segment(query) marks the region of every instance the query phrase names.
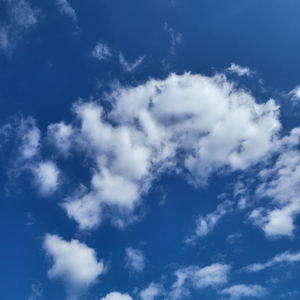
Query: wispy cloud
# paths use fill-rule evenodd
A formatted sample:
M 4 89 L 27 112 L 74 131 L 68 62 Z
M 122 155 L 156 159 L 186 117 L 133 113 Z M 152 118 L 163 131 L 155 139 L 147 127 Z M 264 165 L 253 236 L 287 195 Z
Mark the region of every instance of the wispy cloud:
M 125 267 L 134 272 L 141 272 L 144 270 L 145 266 L 145 258 L 141 250 L 137 249 L 134 249 L 130 247 L 128 248 L 126 248 L 126 262 Z
M 231 66 L 225 70 L 226 72 L 238 74 L 236 75 L 241 76 L 246 76 L 250 77 L 254 74 L 253 73 L 249 68 L 245 67 L 241 67 L 241 66 L 234 63 L 231 63 Z
M 123 52 L 120 52 L 119 57 L 119 61 L 122 66 L 124 71 L 127 72 L 132 72 L 134 70 L 142 63 L 146 56 L 140 56 L 135 62 L 131 63 L 127 62 L 124 57 L 122 53 Z
M 31 29 L 35 27 L 39 20 L 41 16 L 41 12 L 39 9 L 33 8 L 24 0 L 4 0 L 7 9 L 7 13 L 9 17 L 9 22 L 3 24 L 0 28 L 0 49 L 1 49 L 8 54 L 11 54 L 12 50 L 16 48 L 19 42 L 26 33 Z
M 273 266 L 276 265 L 280 265 L 286 263 L 290 263 L 299 262 L 300 260 L 300 251 L 299 251 L 295 253 L 291 253 L 290 251 L 286 251 L 286 252 L 279 254 L 278 254 L 273 258 L 265 263 L 255 263 L 245 267 L 240 270 L 242 271 L 252 273 L 254 273 Z
M 229 299 L 235 300 L 243 298 L 254 298 L 252 297 L 259 298 L 264 298 L 267 294 L 267 290 L 263 287 L 259 285 L 250 285 L 238 284 L 240 285 L 235 285 L 231 287 L 223 289 L 220 294 L 227 295 L 231 298 Z
M 180 44 L 182 41 L 183 37 L 181 33 L 175 34 L 172 28 L 170 27 L 169 27 L 168 23 L 165 23 L 164 25 L 164 29 L 168 32 L 171 38 L 170 52 L 173 56 L 175 53 L 175 48 L 176 44 Z
M 96 59 L 101 60 L 105 60 L 112 56 L 110 49 L 107 44 L 102 43 L 98 43 L 95 47 L 91 54 L 91 56 L 95 58 Z
M 64 14 L 68 16 L 74 20 L 75 21 L 77 20 L 77 16 L 75 11 L 72 7 L 67 0 L 56 0 L 56 4 L 61 14 Z

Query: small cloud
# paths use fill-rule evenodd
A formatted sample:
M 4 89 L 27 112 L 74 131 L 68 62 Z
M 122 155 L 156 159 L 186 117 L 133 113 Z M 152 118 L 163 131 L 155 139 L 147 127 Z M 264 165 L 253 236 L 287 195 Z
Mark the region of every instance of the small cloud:
M 230 73 L 234 73 L 238 75 L 239 76 L 244 76 L 251 77 L 253 73 L 250 69 L 246 67 L 242 67 L 234 63 L 231 63 L 231 66 L 224 70 Z
M 67 294 L 69 299 L 76 299 L 86 291 L 88 287 L 95 283 L 99 275 L 101 275 L 104 271 L 104 267 L 103 262 L 97 262 L 97 255 L 94 249 L 90 248 L 85 244 L 73 239 L 69 243 L 56 235 L 47 234 L 44 239 L 43 248 L 46 253 L 52 260 L 53 264 L 48 273 L 48 277 L 51 279 L 61 279 L 66 285 Z
M 91 56 L 95 58 L 96 59 L 101 60 L 105 60 L 112 56 L 110 49 L 107 44 L 102 43 L 98 43 L 95 47 L 91 54 Z
M 43 291 L 41 283 L 38 280 L 36 283 L 32 283 L 31 289 L 32 291 L 28 299 L 29 300 L 35 300 L 43 298 Z
M 175 34 L 172 28 L 170 27 L 169 27 L 168 23 L 165 23 L 164 28 L 170 35 L 171 39 L 170 51 L 173 56 L 175 53 L 175 48 L 176 44 L 180 44 L 182 42 L 183 36 L 181 33 Z
M 164 293 L 163 288 L 161 284 L 158 284 L 153 282 L 149 284 L 147 288 L 141 291 L 139 295 L 142 300 L 153 300 L 157 297 L 161 296 Z
M 295 105 L 296 104 L 299 103 L 300 99 L 300 86 L 296 86 L 295 89 L 294 89 L 290 92 L 287 94 L 290 95 L 293 97 L 291 99 Z
M 77 16 L 75 11 L 72 7 L 68 2 L 67 0 L 56 0 L 56 4 L 61 14 L 64 14 L 68 16 L 74 20 L 75 21 L 77 20 Z
M 122 53 L 122 51 L 119 55 L 119 61 L 122 66 L 124 71 L 127 72 L 131 72 L 139 66 L 145 58 L 147 56 L 140 56 L 135 62 L 131 63 L 127 62 L 124 57 Z
M 45 161 L 47 162 L 41 162 L 35 166 L 32 166 L 31 169 L 34 175 L 34 185 L 38 188 L 39 192 L 42 196 L 47 196 L 51 195 L 54 191 L 56 191 L 59 185 L 58 180 L 60 175 L 60 171 L 54 163 L 50 161 Z
M 231 300 L 235 300 L 243 298 L 250 298 L 248 297 L 264 298 L 267 294 L 267 290 L 263 287 L 259 285 L 250 285 L 238 284 L 240 285 L 235 285 L 229 288 L 226 288 L 221 291 L 221 294 L 229 296 Z
M 242 234 L 237 233 L 233 233 L 233 234 L 228 235 L 226 239 L 226 242 L 231 245 L 235 244 L 241 241 L 242 237 Z
M 26 215 L 27 221 L 26 225 L 30 226 L 35 224 L 36 222 L 36 220 L 29 211 L 28 213 L 27 211 Z
M 300 294 L 299 293 L 297 290 L 293 290 L 295 291 L 291 291 L 286 293 L 280 294 L 281 299 L 282 298 L 293 297 Z
M 144 270 L 145 266 L 145 258 L 141 250 L 137 249 L 135 249 L 128 247 L 130 248 L 126 248 L 126 262 L 125 267 L 130 270 L 136 272 L 141 272 Z
M 118 292 L 112 292 L 108 294 L 104 297 L 99 300 L 133 300 L 132 297 L 127 294 L 122 294 Z

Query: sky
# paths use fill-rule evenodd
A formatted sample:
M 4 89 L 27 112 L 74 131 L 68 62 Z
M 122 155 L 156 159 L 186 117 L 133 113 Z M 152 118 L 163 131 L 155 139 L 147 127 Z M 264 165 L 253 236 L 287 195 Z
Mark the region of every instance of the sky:
M 300 2 L 296 0 L 237 1 L 205 0 L 50 0 L 0 0 L 0 258 L 0 298 L 16 300 L 210 300 L 299 299 L 300 253 L 299 231 L 300 221 L 300 59 Z

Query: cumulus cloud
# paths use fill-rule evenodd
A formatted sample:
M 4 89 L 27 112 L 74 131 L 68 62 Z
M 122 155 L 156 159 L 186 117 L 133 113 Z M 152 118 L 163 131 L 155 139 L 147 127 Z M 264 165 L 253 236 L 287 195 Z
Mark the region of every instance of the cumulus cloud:
M 153 282 L 149 284 L 148 287 L 141 291 L 140 291 L 139 295 L 142 300 L 153 300 L 157 297 L 162 295 L 164 293 L 163 288 L 161 284 L 158 284 Z
M 294 229 L 295 229 L 294 220 L 300 213 L 300 199 L 299 194 L 300 190 L 299 186 L 300 166 L 300 153 L 298 148 L 300 137 L 300 128 L 296 128 L 291 131 L 290 135 L 283 138 L 278 147 L 278 152 L 281 153 L 276 160 L 274 165 L 260 171 L 260 177 L 263 182 L 257 189 L 256 192 L 257 197 L 271 199 L 270 206 L 260 207 L 253 210 L 249 217 L 253 224 L 262 228 L 266 236 L 269 238 L 284 236 L 292 237 Z
M 58 179 L 59 179 L 60 172 L 55 164 L 51 161 L 44 161 L 46 162 L 41 162 L 36 165 L 31 167 L 31 169 L 34 175 L 34 183 L 37 187 L 39 191 L 42 196 L 47 196 L 51 195 L 54 191 L 56 191 L 59 185 Z
M 286 252 L 279 254 L 278 254 L 273 258 L 265 263 L 255 263 L 245 267 L 241 269 L 241 270 L 245 272 L 254 273 L 273 266 L 276 265 L 280 265 L 286 263 L 292 263 L 300 261 L 300 251 L 299 251 L 295 253 L 291 253 L 290 251 L 286 251 Z
M 137 249 L 134 249 L 130 247 L 128 248 L 126 248 L 126 262 L 125 267 L 132 271 L 136 272 L 140 272 L 144 270 L 145 266 L 145 258 L 141 250 Z
M 112 292 L 108 294 L 104 297 L 100 299 L 102 300 L 132 300 L 132 297 L 127 294 L 122 294 L 118 292 Z
M 171 299 L 180 299 L 189 295 L 189 288 L 202 289 L 210 287 L 216 288 L 228 282 L 228 278 L 230 269 L 230 265 L 217 263 L 213 264 L 202 268 L 196 266 L 192 266 L 185 268 L 178 269 L 175 273 L 176 278 L 177 276 L 177 281 L 172 285 L 171 290 L 169 297 Z
M 109 58 L 112 55 L 110 50 L 108 46 L 109 45 L 107 45 L 103 43 L 98 43 L 95 47 L 91 54 L 91 56 L 95 58 L 96 59 L 101 60 L 105 60 Z
M 138 58 L 135 62 L 131 63 L 127 62 L 124 57 L 122 53 L 120 53 L 119 56 L 119 61 L 122 66 L 124 71 L 127 72 L 132 72 L 134 70 L 142 63 L 146 56 L 142 56 L 138 57 Z
M 74 20 L 75 21 L 77 20 L 77 16 L 75 11 L 72 7 L 67 0 L 56 0 L 56 4 L 61 14 L 64 14 L 68 16 Z
M 56 235 L 47 234 L 44 239 L 43 248 L 46 253 L 52 260 L 53 264 L 48 273 L 48 277 L 51 279 L 57 279 L 61 280 L 66 284 L 67 294 L 69 299 L 76 299 L 90 286 L 95 283 L 99 275 L 103 274 L 104 268 L 103 262 L 98 262 L 95 250 L 82 243 L 77 240 L 73 239 L 69 242 L 66 241 Z
M 182 41 L 183 36 L 182 35 L 181 33 L 175 34 L 172 28 L 170 27 L 169 27 L 168 23 L 165 23 L 164 25 L 164 29 L 169 33 L 171 38 L 170 53 L 174 55 L 175 53 L 175 48 L 176 44 L 180 44 Z
M 264 298 L 267 294 L 267 290 L 263 287 L 259 285 L 250 285 L 238 284 L 240 285 L 235 285 L 231 287 L 223 289 L 220 294 L 227 295 L 233 300 L 244 298 L 254 297 L 259 298 Z
M 228 214 L 232 211 L 232 207 L 233 203 L 227 200 L 222 203 L 218 205 L 217 209 L 213 212 L 208 214 L 205 216 L 201 216 L 197 219 L 196 224 L 196 228 L 195 233 L 187 237 L 186 236 L 185 242 L 189 244 L 194 243 L 197 238 L 200 238 L 205 236 L 211 232 L 224 215 Z
M 9 22 L 3 24 L 0 28 L 0 48 L 7 53 L 10 54 L 12 50 L 16 47 L 20 39 L 31 29 L 35 27 L 38 22 L 40 18 L 41 14 L 40 10 L 33 8 L 24 0 L 4 0 L 7 9 L 7 13 L 9 17 Z
M 234 63 L 231 63 L 231 66 L 224 71 L 226 71 L 230 73 L 235 73 L 239 76 L 248 76 L 248 77 L 252 76 L 253 72 L 248 68 L 246 67 L 242 67 Z
M 291 100 L 295 103 L 295 104 L 299 102 L 300 98 L 300 86 L 296 86 L 295 89 L 294 89 L 288 94 L 292 96 Z
M 104 114 L 104 109 L 99 103 L 78 101 L 72 108 L 76 116 L 76 121 L 66 132 L 77 132 L 71 136 L 58 133 L 62 125 L 53 124 L 50 131 L 59 137 L 52 139 L 58 148 L 73 149 L 82 153 L 92 161 L 92 175 L 90 188 L 84 193 L 69 196 L 62 206 L 70 217 L 77 221 L 81 229 L 93 229 L 100 225 L 107 212 L 117 217 L 116 226 L 122 227 L 126 225 L 121 219 L 132 214 L 142 196 L 148 192 L 154 179 L 164 172 L 183 172 L 189 183 L 197 187 L 206 185 L 209 177 L 214 172 L 226 169 L 226 173 L 245 169 L 268 157 L 273 150 L 281 126 L 278 117 L 278 107 L 272 99 L 263 104 L 257 104 L 252 96 L 245 90 L 236 88 L 222 73 L 211 77 L 186 73 L 182 75 L 172 74 L 164 80 L 151 79 L 147 82 L 134 87 L 122 86 L 118 84 L 113 85 L 111 93 L 105 95 L 105 100 L 111 103 L 112 109 Z M 209 231 L 215 224 L 213 216 L 206 220 Z M 217 219 L 222 215 L 220 206 Z

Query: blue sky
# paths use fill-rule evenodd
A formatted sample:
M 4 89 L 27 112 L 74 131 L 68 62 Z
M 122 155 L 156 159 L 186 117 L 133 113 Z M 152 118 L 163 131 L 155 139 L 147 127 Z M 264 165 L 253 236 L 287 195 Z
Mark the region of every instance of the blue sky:
M 300 135 L 299 117 L 300 97 L 300 37 L 299 1 L 268 0 L 264 1 L 134 0 L 58 0 L 48 1 L 26 0 L 0 0 L 0 149 L 1 169 L 0 234 L 0 294 L 1 299 L 50 300 L 174 300 L 188 299 L 219 300 L 260 299 L 299 299 L 300 253 L 299 231 Z

